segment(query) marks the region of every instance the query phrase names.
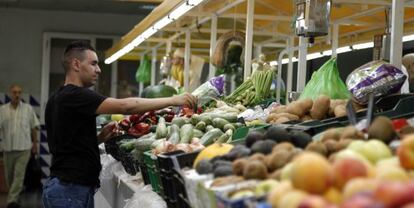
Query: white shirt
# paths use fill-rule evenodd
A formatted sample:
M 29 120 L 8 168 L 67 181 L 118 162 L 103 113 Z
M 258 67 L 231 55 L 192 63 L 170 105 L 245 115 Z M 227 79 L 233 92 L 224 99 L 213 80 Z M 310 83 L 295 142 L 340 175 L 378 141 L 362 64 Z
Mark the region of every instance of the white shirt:
M 3 149 L 5 151 L 23 150 L 27 150 L 31 149 L 32 145 L 31 136 L 31 130 L 34 128 L 39 127 L 40 123 L 32 107 L 26 103 L 20 102 L 15 110 L 10 103 L 0 106 L 0 138 L 2 139 Z

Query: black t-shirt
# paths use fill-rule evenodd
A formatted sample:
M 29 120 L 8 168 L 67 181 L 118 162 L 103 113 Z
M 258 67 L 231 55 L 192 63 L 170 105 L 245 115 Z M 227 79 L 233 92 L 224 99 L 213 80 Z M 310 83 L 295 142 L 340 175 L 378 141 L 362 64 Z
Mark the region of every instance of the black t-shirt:
M 71 85 L 67 85 L 62 87 L 49 98 L 46 108 L 45 119 L 49 148 L 52 155 L 51 176 L 57 177 L 62 181 L 91 186 L 99 186 L 99 175 L 101 168 L 96 129 L 96 109 L 107 98 L 87 88 Z

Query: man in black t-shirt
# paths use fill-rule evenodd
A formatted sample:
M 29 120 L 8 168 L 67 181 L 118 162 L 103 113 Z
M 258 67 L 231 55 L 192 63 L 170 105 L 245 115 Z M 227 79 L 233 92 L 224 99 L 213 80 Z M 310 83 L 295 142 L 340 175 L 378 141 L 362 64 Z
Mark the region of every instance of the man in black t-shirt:
M 122 99 L 108 98 L 88 89 L 96 83 L 100 70 L 98 63 L 98 58 L 94 49 L 87 42 L 75 41 L 66 48 L 63 58 L 63 66 L 65 70 L 65 84 L 61 87 L 50 97 L 46 107 L 45 118 L 49 148 L 52 155 L 52 163 L 50 169 L 50 179 L 44 184 L 42 200 L 45 208 L 60 207 L 81 207 L 90 208 L 94 207 L 94 197 L 95 190 L 99 185 L 99 175 L 101 168 L 98 144 L 110 138 L 113 134 L 115 123 L 110 123 L 103 128 L 100 134 L 96 136 L 96 114 L 112 114 L 116 113 L 125 114 L 139 113 L 171 106 L 187 105 L 193 108 L 198 101 L 195 97 L 187 93 L 183 95 L 166 98 L 149 99 L 139 98 L 126 98 Z

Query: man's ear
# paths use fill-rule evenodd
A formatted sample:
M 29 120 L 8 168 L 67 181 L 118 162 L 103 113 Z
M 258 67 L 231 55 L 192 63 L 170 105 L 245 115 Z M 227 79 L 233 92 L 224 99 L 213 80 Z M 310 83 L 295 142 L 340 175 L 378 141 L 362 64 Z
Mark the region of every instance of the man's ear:
M 79 60 L 75 58 L 73 59 L 71 64 L 73 65 L 73 69 L 78 72 L 80 71 L 80 66 L 81 64 Z

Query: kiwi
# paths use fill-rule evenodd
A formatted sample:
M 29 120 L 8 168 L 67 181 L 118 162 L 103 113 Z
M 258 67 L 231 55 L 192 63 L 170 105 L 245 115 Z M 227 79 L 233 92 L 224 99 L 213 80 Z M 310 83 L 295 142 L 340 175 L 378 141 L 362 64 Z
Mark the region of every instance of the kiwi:
M 328 156 L 329 155 L 337 151 L 337 147 L 339 142 L 338 142 L 334 140 L 328 140 L 322 143 L 326 146 L 328 152 Z
M 393 127 L 393 123 L 392 122 L 388 117 L 383 116 L 380 116 L 376 117 L 371 125 L 368 130 L 368 135 L 370 139 L 377 139 L 381 140 L 385 143 L 388 144 L 393 140 L 396 135 L 396 133 Z
M 278 150 L 282 150 L 293 151 L 295 148 L 293 144 L 288 142 L 283 142 L 281 143 L 280 143 L 273 147 L 272 152 L 276 152 Z
M 252 153 L 261 153 L 266 155 L 271 153 L 272 151 L 273 146 L 277 145 L 276 144 L 276 142 L 272 140 L 270 140 L 266 139 L 268 140 L 258 141 L 256 142 L 252 145 L 251 150 Z
M 264 134 L 258 131 L 253 131 L 249 132 L 246 138 L 245 142 L 245 146 L 249 148 L 256 142 L 259 141 L 266 139 L 265 138 Z
M 245 167 L 244 168 L 243 173 L 243 177 L 248 180 L 249 179 L 258 179 L 262 180 L 267 178 L 267 173 L 268 175 L 267 168 L 262 162 L 255 160 L 252 161 L 249 161 Z
M 305 148 L 312 140 L 312 137 L 308 134 L 302 131 L 296 130 L 294 130 L 290 132 L 291 138 L 292 143 L 297 147 L 301 148 Z
M 322 142 L 318 141 L 314 141 L 310 143 L 309 144 L 306 148 L 305 150 L 308 151 L 312 151 L 320 154 L 324 156 L 327 156 L 328 155 L 328 151 L 326 147 Z
M 348 126 L 344 128 L 340 137 L 340 139 L 348 138 L 357 139 L 362 139 L 364 138 L 364 134 L 360 131 L 354 126 Z
M 242 159 L 238 159 L 233 162 L 232 166 L 233 170 L 233 174 L 236 175 L 241 176 L 243 175 L 243 171 L 246 164 L 247 164 L 248 160 L 244 158 L 240 158 Z
M 274 171 L 270 174 L 269 174 L 268 178 L 271 179 L 272 179 L 280 181 L 281 179 L 281 175 L 282 169 L 279 169 Z
M 256 153 L 254 154 L 251 156 L 250 156 L 248 160 L 250 161 L 257 160 L 263 163 L 264 164 L 266 164 L 266 156 L 264 154 L 260 153 Z
M 324 141 L 332 139 L 338 141 L 340 139 L 341 133 L 340 129 L 336 128 L 333 128 L 329 129 L 323 132 L 322 136 L 321 137 L 321 141 L 324 142 Z
M 279 150 L 277 151 L 272 153 L 271 155 L 267 156 L 266 164 L 269 171 L 272 172 L 277 169 L 281 168 L 291 160 L 294 153 L 291 151 L 283 150 Z
M 408 125 L 404 127 L 400 130 L 400 136 L 401 138 L 409 134 L 413 134 L 414 132 L 414 127 L 412 127 Z
M 272 126 L 268 128 L 266 133 L 265 135 L 266 139 L 268 139 L 278 142 L 276 143 L 287 142 L 291 142 L 291 136 L 286 129 L 285 129 L 281 127 L 276 126 Z

